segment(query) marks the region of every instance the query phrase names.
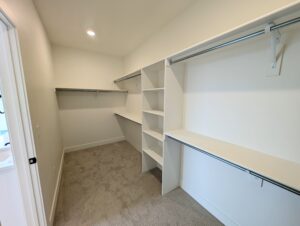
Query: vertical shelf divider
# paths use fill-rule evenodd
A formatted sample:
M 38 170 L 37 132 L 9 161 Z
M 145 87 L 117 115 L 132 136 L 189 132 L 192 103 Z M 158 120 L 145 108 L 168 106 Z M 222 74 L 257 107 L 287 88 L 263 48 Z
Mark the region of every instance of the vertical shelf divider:
M 182 128 L 183 126 L 184 85 L 184 80 L 185 66 L 183 63 L 177 64 L 171 66 L 168 61 L 166 61 L 165 74 L 165 97 L 164 104 L 165 115 L 164 132 L 168 131 Z M 181 155 L 183 146 L 179 143 L 170 139 L 165 139 L 164 146 L 163 170 L 162 173 L 162 196 L 180 186 L 181 164 Z

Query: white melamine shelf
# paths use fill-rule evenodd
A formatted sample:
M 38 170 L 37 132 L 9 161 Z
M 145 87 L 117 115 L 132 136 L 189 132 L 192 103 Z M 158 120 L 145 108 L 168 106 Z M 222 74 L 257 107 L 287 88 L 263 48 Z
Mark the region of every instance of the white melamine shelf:
M 233 144 L 205 136 L 194 133 L 184 130 L 176 130 L 172 131 L 166 132 L 166 136 L 170 137 L 178 141 L 187 145 L 203 151 L 209 154 L 246 169 L 273 181 L 298 191 L 300 191 L 300 181 L 299 176 L 300 168 L 300 164 L 269 155 L 253 150 Z
M 144 130 L 143 132 L 148 135 L 162 142 L 164 141 L 163 136 L 164 135 L 156 131 L 152 130 L 147 129 L 149 130 Z
M 142 124 L 142 120 L 140 116 L 134 113 L 125 112 L 119 111 L 120 112 L 116 111 L 118 112 L 114 112 L 114 114 L 118 115 L 131 121 L 135 122 L 139 124 Z
M 114 83 L 120 82 L 126 80 L 130 79 L 131 78 L 138 77 L 136 76 L 141 76 L 141 70 L 137 70 L 139 71 L 136 71 L 127 75 L 121 77 L 115 80 L 114 79 Z
M 164 91 L 164 88 L 151 88 L 147 89 L 144 89 L 143 92 L 151 92 Z
M 155 152 L 155 151 L 148 148 L 147 149 L 143 149 L 144 152 L 154 160 L 162 166 L 163 164 L 163 160 L 162 156 L 161 156 Z
M 155 110 L 145 110 L 142 112 L 149 114 L 155 115 L 159 116 L 164 117 L 164 112 L 163 111 Z
M 81 88 L 55 88 L 56 91 L 62 91 L 66 92 L 64 91 L 73 92 L 113 92 L 126 93 L 129 91 L 125 90 L 118 90 L 102 89 L 97 89 Z

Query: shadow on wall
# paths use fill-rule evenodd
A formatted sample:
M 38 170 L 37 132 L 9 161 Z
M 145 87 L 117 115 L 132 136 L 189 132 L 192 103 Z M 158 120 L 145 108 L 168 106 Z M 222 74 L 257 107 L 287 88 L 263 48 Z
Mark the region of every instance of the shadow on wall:
M 115 93 L 111 92 L 107 93 L 101 92 L 67 92 L 61 91 L 57 93 L 57 96 L 59 109 L 63 110 L 72 109 L 86 109 L 105 108 L 109 108 L 124 107 L 126 100 L 126 93 Z

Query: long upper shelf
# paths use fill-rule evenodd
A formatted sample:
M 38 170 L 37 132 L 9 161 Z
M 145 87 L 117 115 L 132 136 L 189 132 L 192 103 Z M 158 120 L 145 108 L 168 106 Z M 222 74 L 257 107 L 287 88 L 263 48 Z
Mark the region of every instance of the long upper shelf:
M 127 75 L 121 77 L 115 80 L 114 79 L 114 83 L 120 82 L 131 78 L 136 77 L 141 75 L 141 70 L 138 70 L 134 72 Z
M 212 138 L 194 133 L 184 130 L 174 130 L 166 133 L 166 136 L 170 137 L 176 140 L 189 146 L 193 147 L 211 155 L 229 162 L 276 182 L 294 190 L 300 194 L 300 179 L 299 175 L 300 169 L 300 164 L 265 154 L 260 152 L 236 145 Z
M 56 91 L 60 91 L 77 92 L 112 92 L 125 93 L 129 92 L 126 90 L 118 90 L 102 89 L 96 89 L 80 88 L 55 88 Z
M 139 123 L 137 124 L 142 124 L 142 121 L 141 116 L 138 115 L 134 113 L 132 113 L 121 111 L 117 111 L 113 113 L 115 114 L 122 117 L 134 122 Z

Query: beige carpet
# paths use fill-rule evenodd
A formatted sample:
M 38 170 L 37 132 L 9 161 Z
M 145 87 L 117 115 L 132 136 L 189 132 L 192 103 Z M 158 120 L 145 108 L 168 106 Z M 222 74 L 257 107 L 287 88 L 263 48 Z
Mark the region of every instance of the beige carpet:
M 177 189 L 162 197 L 160 194 L 161 190 L 161 186 L 158 170 L 149 173 L 141 174 L 141 154 L 130 145 L 125 141 L 112 144 L 66 154 L 65 159 L 62 181 L 56 213 L 54 226 L 90 226 L 119 225 L 125 226 L 134 225 L 138 226 L 159 225 L 223 225 L 197 203 L 181 189 Z

